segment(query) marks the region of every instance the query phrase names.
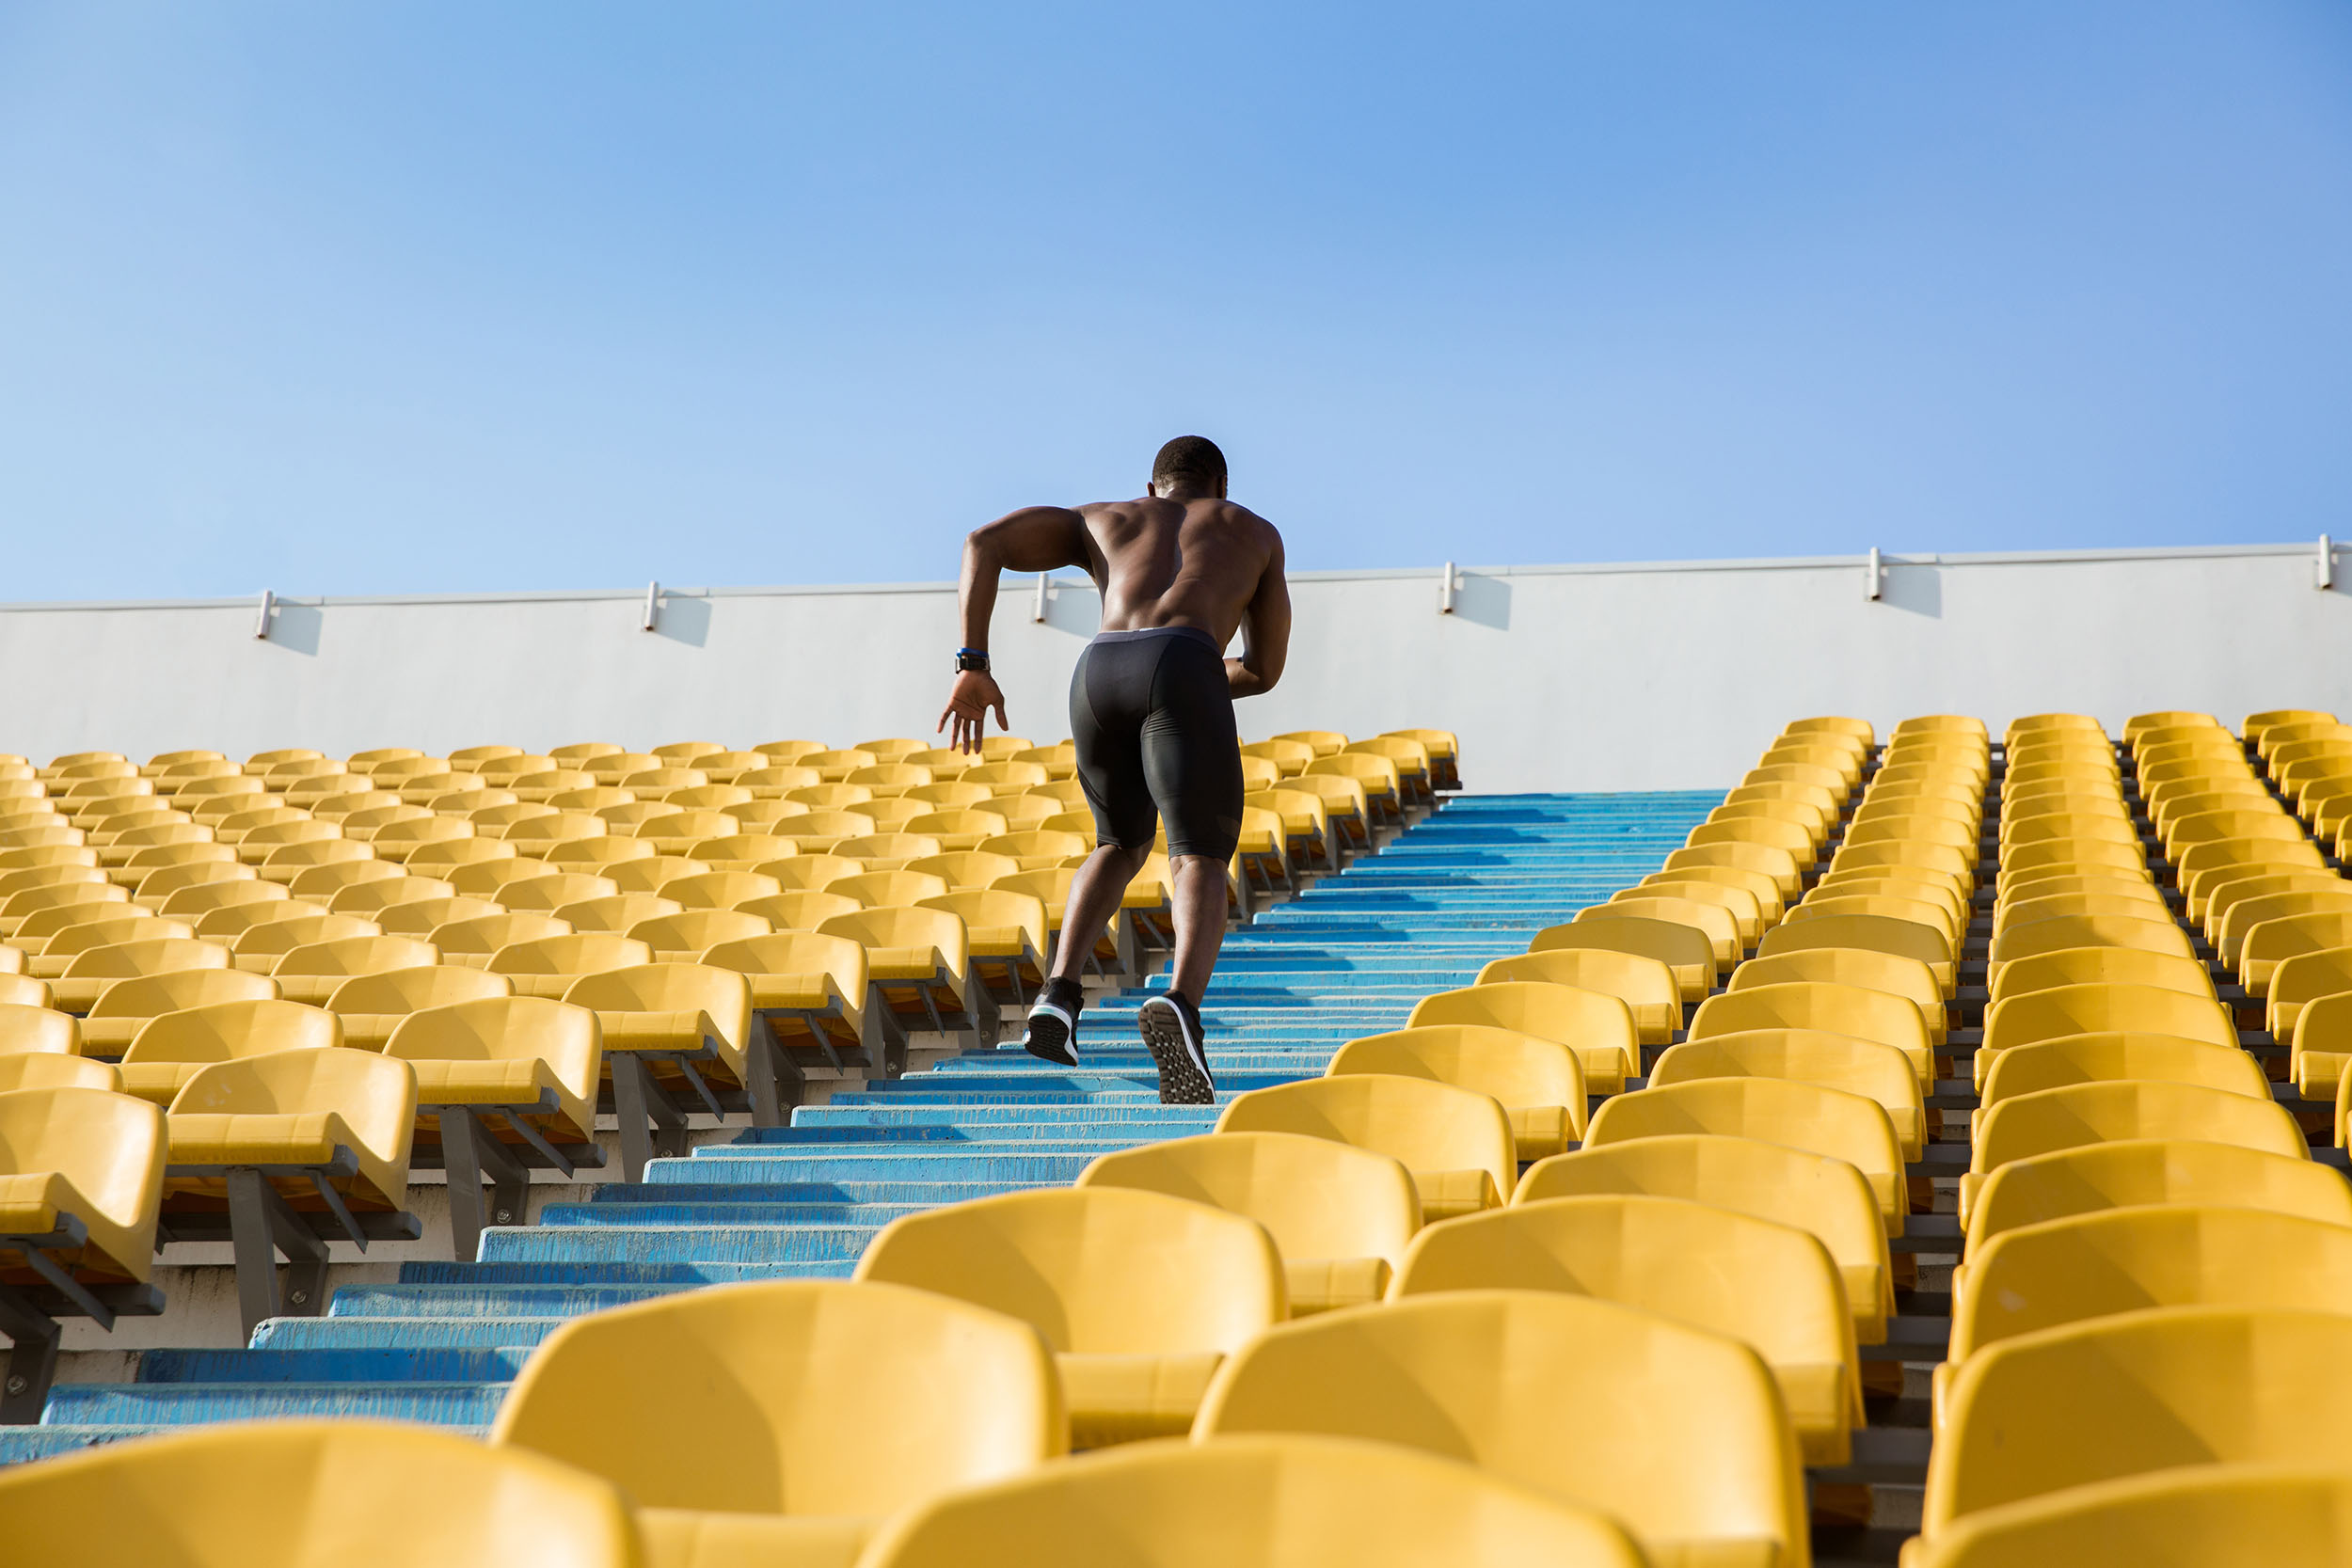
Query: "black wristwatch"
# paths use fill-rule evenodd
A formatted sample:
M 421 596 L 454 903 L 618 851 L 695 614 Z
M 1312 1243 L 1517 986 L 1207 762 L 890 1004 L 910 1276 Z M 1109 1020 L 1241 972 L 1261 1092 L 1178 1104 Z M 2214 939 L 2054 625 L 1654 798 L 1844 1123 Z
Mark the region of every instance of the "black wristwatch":
M 959 673 L 971 672 L 989 673 L 991 667 L 988 654 L 983 650 L 962 648 L 958 651 L 955 660 L 955 670 Z

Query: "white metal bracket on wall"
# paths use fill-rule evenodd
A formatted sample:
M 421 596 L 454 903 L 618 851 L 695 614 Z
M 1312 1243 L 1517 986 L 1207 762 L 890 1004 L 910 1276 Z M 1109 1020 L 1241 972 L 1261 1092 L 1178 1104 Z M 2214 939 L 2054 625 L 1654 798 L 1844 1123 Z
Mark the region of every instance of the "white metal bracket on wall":
M 2320 536 L 2314 586 L 2321 591 L 2332 589 L 2334 575 L 2334 546 L 2330 535 L 2324 533 Z
M 1032 616 L 1033 622 L 1041 623 L 1047 620 L 1048 598 L 1050 584 L 1050 574 L 1041 572 L 1037 578 Z
M 276 606 L 274 592 L 264 589 L 260 598 L 254 636 L 257 640 L 268 640 Z
M 1866 570 L 1866 596 L 1869 601 L 1882 600 L 1885 571 L 1881 549 L 1873 546 L 1868 552 Z
M 1452 614 L 1454 610 L 1454 599 L 1457 589 L 1461 586 L 1461 578 L 1454 562 L 1448 562 L 1444 565 L 1439 587 L 1438 610 L 1440 614 Z
M 660 603 L 660 590 L 658 580 L 649 582 L 643 605 L 642 630 L 651 632 L 657 630 Z

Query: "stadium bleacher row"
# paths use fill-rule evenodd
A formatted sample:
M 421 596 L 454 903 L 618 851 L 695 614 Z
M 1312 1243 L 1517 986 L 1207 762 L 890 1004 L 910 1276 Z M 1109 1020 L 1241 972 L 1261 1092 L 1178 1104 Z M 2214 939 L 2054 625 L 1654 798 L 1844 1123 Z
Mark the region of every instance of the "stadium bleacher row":
M 1460 798 L 1451 738 L 1418 731 L 1367 753 L 1310 735 L 1250 749 L 1283 786 L 1351 753 L 1393 766 L 1389 805 L 1363 794 L 1364 837 L 1298 801 L 1269 801 L 1232 871 L 1241 928 L 1204 1002 L 1220 1104 L 1159 1106 L 1127 1018 L 1161 977 L 1097 1000 L 1075 1071 L 990 1044 L 973 1004 L 870 991 L 869 1008 L 979 1037 L 922 1071 L 852 1054 L 850 1032 L 775 1055 L 804 1076 L 830 1044 L 866 1081 L 781 1117 L 711 1039 L 691 1053 L 641 1017 L 689 1010 L 606 986 L 656 970 L 725 970 L 720 948 L 777 937 L 657 926 L 790 892 L 642 913 L 615 932 L 563 911 L 670 891 L 620 886 L 525 909 L 570 923 L 460 961 L 414 966 L 506 980 L 498 996 L 416 1002 L 380 1047 L 137 1054 L 149 1033 L 220 1039 L 219 1007 L 321 1016 L 291 993 L 153 1008 L 105 1085 L 0 1094 L 0 1142 L 18 1172 L 68 1104 L 115 1105 L 172 1151 L 165 1198 L 262 1210 L 293 1187 L 338 1223 L 377 1213 L 393 1174 L 311 1129 L 350 1160 L 275 1166 L 235 1107 L 298 1098 L 265 1073 L 224 1112 L 207 1077 L 284 1063 L 482 1063 L 543 1008 L 653 1042 L 643 1100 L 612 1099 L 623 1133 L 698 1093 L 754 1121 L 730 1143 L 660 1143 L 587 1201 L 479 1228 L 479 1258 L 404 1266 L 398 1286 L 344 1287 L 321 1317 L 264 1315 L 245 1351 L 148 1353 L 135 1385 L 60 1385 L 0 1458 L 72 1453 L 0 1474 L 0 1533 L 89 1527 L 77 1500 L 132 1487 L 228 1523 L 293 1465 L 348 1502 L 279 1511 L 291 1541 L 437 1481 L 413 1560 L 915 1563 L 939 1561 L 1780 1563 L 2322 1562 L 2352 1546 L 2352 1481 L 2328 1391 L 2352 1286 L 2352 1201 L 2344 1151 L 2352 1072 L 2352 884 L 2343 879 L 2352 730 L 2319 713 L 2255 714 L 2237 734 L 2201 714 L 2139 716 L 2115 739 L 2079 715 L 2017 720 L 1996 743 L 1974 719 L 1796 721 L 1727 796 Z M 596 1056 L 546 1050 L 536 1107 L 498 1123 L 436 1117 L 442 1144 L 592 1142 Z M 889 878 L 1001 843 L 908 850 L 909 828 L 870 817 L 847 870 L 899 913 L 932 907 Z M 596 973 L 501 959 L 512 946 L 598 935 L 646 947 Z M 762 861 L 695 853 L 678 879 L 759 875 L 844 852 L 838 839 Z M 795 909 L 914 991 L 949 970 L 890 958 L 819 906 Z M 605 875 L 547 854 L 547 871 L 419 895 L 418 904 Z M 661 756 L 581 790 L 712 787 Z M 1141 902 L 1106 974 L 1165 936 Z M 437 1012 L 472 1045 L 402 1050 Z M 99 1067 L 83 1035 L 21 1053 Z M 55 768 L 28 774 L 56 816 L 75 798 Z M 1036 970 L 1009 951 L 997 991 L 1016 1004 Z M 127 1269 L 124 1238 L 89 1229 L 84 1252 Z M 756 1009 L 815 1035 L 810 1008 Z M 28 951 L 61 983 L 77 958 Z M 421 1129 L 415 1093 L 384 1126 Z

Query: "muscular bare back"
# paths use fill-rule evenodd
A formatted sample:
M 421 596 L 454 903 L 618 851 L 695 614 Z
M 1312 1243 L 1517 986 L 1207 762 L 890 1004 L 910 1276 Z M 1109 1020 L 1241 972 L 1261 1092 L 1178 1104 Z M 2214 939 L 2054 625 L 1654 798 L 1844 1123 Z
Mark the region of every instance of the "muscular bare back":
M 1181 500 L 1146 497 L 1127 501 L 1093 503 L 1079 508 L 1089 558 L 1085 565 L 1103 592 L 1102 628 L 1108 631 L 1189 625 L 1210 633 L 1221 648 L 1231 641 L 1273 565 L 1279 570 L 1280 538 L 1272 526 L 1237 503 L 1213 497 Z

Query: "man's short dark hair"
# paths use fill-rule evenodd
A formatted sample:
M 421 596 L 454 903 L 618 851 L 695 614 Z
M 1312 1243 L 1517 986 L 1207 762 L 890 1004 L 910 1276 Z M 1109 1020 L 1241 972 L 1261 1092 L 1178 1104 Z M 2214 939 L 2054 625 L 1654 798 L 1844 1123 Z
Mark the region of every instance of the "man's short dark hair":
M 1158 451 L 1151 477 L 1154 485 L 1168 483 L 1212 491 L 1221 490 L 1228 479 L 1225 456 L 1213 441 L 1199 436 L 1182 436 L 1168 442 Z

